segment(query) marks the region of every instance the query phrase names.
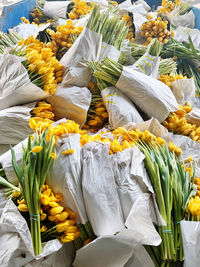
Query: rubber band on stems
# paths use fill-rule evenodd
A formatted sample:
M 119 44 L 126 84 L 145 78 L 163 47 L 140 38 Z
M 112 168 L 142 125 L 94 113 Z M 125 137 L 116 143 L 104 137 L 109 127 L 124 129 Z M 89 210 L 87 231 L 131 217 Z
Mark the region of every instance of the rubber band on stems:
M 38 214 L 30 214 L 30 220 L 39 221 L 40 221 L 40 215 Z

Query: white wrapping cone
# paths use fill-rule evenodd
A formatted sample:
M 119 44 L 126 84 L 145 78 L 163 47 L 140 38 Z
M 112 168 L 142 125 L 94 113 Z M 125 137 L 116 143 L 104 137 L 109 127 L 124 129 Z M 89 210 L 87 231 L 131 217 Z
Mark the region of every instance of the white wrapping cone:
M 131 102 L 127 96 L 126 96 L 119 90 L 113 86 L 113 87 L 106 88 L 103 90 L 101 92 L 102 97 L 109 115 L 109 122 L 112 128 L 114 128 L 121 127 L 130 122 L 136 123 L 140 122 L 144 121 L 143 120 L 139 113 L 132 102 Z
M 82 187 L 85 205 L 89 220 L 91 224 L 95 234 L 98 236 L 110 234 L 114 234 L 125 228 L 124 227 L 124 222 L 120 202 L 115 184 L 114 175 L 112 168 L 111 160 L 109 157 L 109 143 L 105 144 L 100 142 L 92 142 L 83 146 L 82 151 L 82 162 L 83 166 L 82 175 Z
M 55 95 L 49 97 L 45 100 L 48 102 L 53 106 L 54 110 L 55 117 L 58 119 L 65 118 L 73 120 L 80 125 L 82 125 L 86 122 L 87 114 L 91 101 L 92 96 L 88 88 L 84 87 L 80 88 L 75 86 L 69 87 L 65 87 L 59 86 L 55 94 Z
M 25 139 L 32 131 L 29 126 L 30 113 L 35 106 L 36 103 L 32 103 L 27 105 L 21 106 L 17 106 L 5 109 L 0 111 L 0 125 L 2 126 L 0 129 L 0 137 L 1 135 L 0 142 L 2 144 L 10 144 L 14 145 L 17 144 Z
M 189 79 L 181 79 L 177 80 L 172 83 L 172 91 L 179 105 L 185 105 L 186 102 L 190 102 L 189 103 L 192 107 L 195 101 L 195 97 L 196 89 L 195 83 L 193 78 Z
M 57 17 L 65 19 L 67 18 L 67 8 L 69 3 L 72 3 L 69 1 L 53 1 L 51 2 L 45 2 L 43 10 L 43 14 L 48 17 L 51 18 Z
M 48 183 L 55 193 L 63 193 L 63 202 L 64 206 L 69 207 L 77 214 L 77 223 L 85 224 L 88 220 L 86 213 L 81 186 L 82 180 L 81 173 L 81 169 L 80 150 L 81 152 L 80 143 L 80 134 L 71 134 L 67 137 L 63 137 L 56 145 L 55 149 L 57 157 L 54 161 L 50 168 L 47 179 L 47 183 Z M 69 155 L 63 155 L 62 152 L 69 149 L 74 149 L 74 153 Z
M 4 246 L 1 246 L 0 255 L 0 266 L 21 266 L 29 262 L 34 259 L 40 259 L 53 253 L 57 251 L 61 248 L 63 244 L 57 239 L 52 240 L 45 243 L 43 243 L 43 250 L 41 254 L 37 256 L 34 255 L 33 247 L 32 243 L 31 234 L 27 223 L 24 218 L 20 213 L 14 203 L 10 199 L 6 204 L 0 219 L 0 229 L 1 233 L 0 238 L 1 244 L 4 244 Z
M 169 113 L 178 110 L 178 105 L 174 96 L 169 87 L 159 81 L 137 71 L 131 70 L 127 67 L 123 67 L 122 73 L 117 83 L 116 82 L 116 87 L 122 91 L 125 94 L 137 105 L 151 118 L 152 117 L 156 118 L 160 122 L 162 122 L 168 117 Z
M 192 10 L 188 12 L 183 15 L 178 15 L 172 11 L 169 15 L 168 17 L 170 21 L 170 23 L 176 27 L 181 26 L 183 27 L 194 28 L 195 24 L 195 16 Z
M 158 73 L 160 61 L 160 57 L 154 56 L 152 56 L 148 53 L 146 53 L 136 61 L 130 68 L 136 70 L 153 78 L 157 79 L 158 77 Z
M 22 58 L 12 55 L 7 52 L 5 52 L 3 56 L 0 60 L 0 110 L 5 109 L 9 107 L 18 105 L 28 103 L 46 98 L 48 94 L 38 87 L 33 84 L 30 80 L 27 71 L 24 67 L 21 62 Z
M 189 42 L 189 35 L 191 38 L 195 48 L 198 49 L 200 49 L 200 31 L 197 29 L 192 29 L 188 27 L 184 27 L 180 26 L 174 30 L 175 35 L 174 38 L 175 39 L 180 42 Z
M 33 35 L 35 39 L 39 33 L 40 32 L 45 30 L 50 24 L 51 23 L 47 23 L 39 26 L 39 25 L 30 24 L 22 23 L 16 26 L 12 29 L 9 29 L 9 32 L 13 32 L 12 31 L 16 32 L 24 39 L 26 39 L 32 35 Z

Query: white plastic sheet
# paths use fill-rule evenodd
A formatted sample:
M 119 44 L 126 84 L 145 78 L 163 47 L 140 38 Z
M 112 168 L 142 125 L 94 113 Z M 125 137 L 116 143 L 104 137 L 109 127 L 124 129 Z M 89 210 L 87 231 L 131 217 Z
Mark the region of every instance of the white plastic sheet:
M 62 86 L 65 87 L 70 86 L 74 86 L 87 87 L 90 80 L 92 76 L 90 71 L 87 65 L 90 61 L 94 60 L 94 61 L 98 60 L 100 54 L 102 41 L 102 36 L 91 30 L 86 27 L 79 36 L 73 45 L 62 58 L 60 62 L 64 65 L 66 72 L 62 82 Z
M 143 120 L 139 113 L 132 102 L 130 101 L 128 97 L 124 95 L 121 91 L 114 87 L 109 87 L 101 91 L 101 94 L 107 110 L 109 115 L 109 122 L 112 128 L 115 128 L 120 127 L 130 122 L 142 122 Z
M 48 94 L 38 87 L 33 84 L 30 80 L 27 71 L 24 67 L 21 62 L 23 59 L 19 57 L 12 55 L 7 52 L 5 52 L 3 56 L 0 60 L 0 110 L 5 109 L 12 106 L 28 103 L 46 98 Z
M 174 96 L 169 87 L 161 82 L 146 75 L 135 70 L 131 70 L 127 67 L 123 67 L 122 73 L 117 83 L 116 82 L 116 87 L 122 91 L 125 94 L 149 116 L 150 118 L 153 117 L 159 120 L 159 122 L 163 122 L 171 112 L 178 110 L 178 105 Z
M 63 193 L 63 202 L 64 206 L 69 207 L 76 212 L 77 216 L 77 223 L 85 224 L 88 220 L 85 208 L 81 186 L 81 160 L 80 155 L 81 151 L 80 144 L 80 134 L 69 134 L 71 135 L 62 138 L 56 145 L 55 150 L 57 157 L 54 161 L 50 168 L 47 178 L 47 182 L 53 189 L 55 193 Z M 62 152 L 69 149 L 74 149 L 74 153 L 69 155 L 63 155 Z
M 17 144 L 25 139 L 32 131 L 29 126 L 30 113 L 35 106 L 36 103 L 32 103 L 22 106 L 17 106 L 5 109 L 0 111 L 0 137 L 1 135 L 0 142 L 2 144 L 13 144 L 11 145 Z
M 184 255 L 184 267 L 199 266 L 200 243 L 200 224 L 199 222 L 187 221 L 183 221 L 185 220 L 181 221 L 181 230 L 183 243 Z
M 65 118 L 73 120 L 79 124 L 79 125 L 83 125 L 85 123 L 87 116 L 87 112 L 89 108 L 91 101 L 92 96 L 88 88 L 84 87 L 80 88 L 75 86 L 69 87 L 65 87 L 59 86 L 55 94 L 55 95 L 49 97 L 45 100 L 48 102 L 53 106 L 54 110 L 55 117 L 58 119 Z
M 85 205 L 87 212 L 89 220 L 96 235 L 98 236 L 110 234 L 114 234 L 124 229 L 124 222 L 120 202 L 115 184 L 114 175 L 112 168 L 111 160 L 109 157 L 109 143 L 105 144 L 100 142 L 92 142 L 83 146 L 82 151 L 82 161 L 83 167 L 82 174 L 82 187 Z
M 39 26 L 38 25 L 22 23 L 16 26 L 12 29 L 9 29 L 10 32 L 14 31 L 21 35 L 22 38 L 26 39 L 32 35 L 33 35 L 35 39 L 39 33 L 40 32 L 46 29 L 50 24 L 51 23 L 47 23 Z
M 195 97 L 196 89 L 195 83 L 193 78 L 189 79 L 181 79 L 177 80 L 172 83 L 172 91 L 179 105 L 185 105 L 186 102 L 190 102 L 189 103 L 192 107 L 195 101 Z
M 195 24 L 195 16 L 192 10 L 188 12 L 183 15 L 178 15 L 178 10 L 175 10 L 171 12 L 168 16 L 169 19 L 171 24 L 175 26 L 176 27 L 181 26 L 183 27 L 194 28 Z
M 69 3 L 72 3 L 69 1 L 53 1 L 51 2 L 45 2 L 43 10 L 44 15 L 50 18 L 58 17 L 61 18 L 66 19 L 67 17 L 67 8 Z

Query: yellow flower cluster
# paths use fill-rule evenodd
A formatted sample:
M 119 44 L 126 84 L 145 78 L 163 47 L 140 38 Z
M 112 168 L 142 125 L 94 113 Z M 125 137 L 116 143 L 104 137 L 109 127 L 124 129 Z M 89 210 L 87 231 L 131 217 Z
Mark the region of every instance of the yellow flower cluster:
M 55 229 L 57 236 L 57 238 L 60 238 L 62 242 L 66 243 L 72 241 L 80 235 L 80 231 L 76 225 L 76 214 L 69 208 L 64 208 L 60 203 L 63 197 L 61 193 L 55 195 L 47 184 L 45 184 L 42 189 L 40 199 L 41 204 L 40 213 L 40 221 L 42 222 L 41 227 L 41 232 L 47 232 L 48 230 L 49 221 L 51 222 L 51 226 L 50 230 L 52 227 L 52 223 L 55 224 Z M 19 211 L 23 212 L 27 212 L 28 211 L 27 206 L 24 199 L 16 201 L 19 203 L 18 207 Z M 16 197 L 20 196 L 18 195 L 15 190 L 13 197 L 18 196 Z
M 191 198 L 186 209 L 186 216 L 187 218 L 191 218 L 191 220 L 199 221 L 200 217 L 200 197 L 198 196 L 194 196 L 196 197 Z
M 68 15 L 71 20 L 78 19 L 82 16 L 85 15 L 87 15 L 89 11 L 91 11 L 93 7 L 89 5 L 88 5 L 86 1 L 78 0 L 73 0 L 74 6 L 74 7 L 70 13 Z
M 167 26 L 168 22 L 167 20 L 163 21 L 162 21 L 161 17 L 159 17 L 155 20 L 147 20 L 147 22 L 143 23 L 143 25 L 141 27 L 142 33 L 141 33 L 147 40 L 145 44 L 149 44 L 153 38 L 157 38 L 159 41 L 164 43 L 165 44 L 167 43 L 170 38 L 170 36 L 172 37 L 174 36 L 174 32 L 172 31 L 168 31 Z
M 129 31 L 126 37 L 126 39 L 128 39 L 131 41 L 129 42 L 134 42 L 134 37 L 133 26 L 132 17 L 127 14 L 125 14 L 122 18 L 122 20 L 126 21 L 126 26 L 130 27 L 129 28 Z
M 30 21 L 24 17 L 21 17 L 21 21 L 26 24 L 30 24 Z
M 72 45 L 72 35 L 78 35 L 82 32 L 83 28 L 82 26 L 76 28 L 71 20 L 67 20 L 66 24 L 62 26 L 58 25 L 56 29 L 58 31 L 54 32 L 53 30 L 49 29 L 47 29 L 47 33 L 51 36 L 52 41 L 48 43 L 47 42 L 47 47 L 52 49 L 55 55 L 57 51 L 60 48 L 70 48 Z
M 30 12 L 30 16 L 34 19 L 33 20 L 36 24 L 40 24 L 40 20 L 42 19 L 44 15 L 43 14 L 39 9 L 35 8 L 31 14 Z
M 128 131 L 125 129 L 121 127 L 118 128 L 111 132 L 114 138 L 115 139 L 110 139 L 106 137 L 103 137 L 103 131 L 99 134 L 93 136 L 86 133 L 81 136 L 81 141 L 80 141 L 82 146 L 88 143 L 92 142 L 97 141 L 105 143 L 110 143 L 110 149 L 109 154 L 111 154 L 119 152 L 124 150 L 127 148 L 134 147 L 135 144 L 140 140 L 148 144 L 148 143 L 152 143 L 158 145 L 164 145 L 166 144 L 165 140 L 160 137 L 156 137 L 147 130 L 143 131 L 141 131 L 137 129 Z M 182 153 L 181 149 L 177 147 L 171 142 L 169 144 L 169 150 L 179 155 Z
M 194 183 L 197 187 L 197 191 L 196 195 L 200 197 L 200 178 L 196 177 L 194 179 Z
M 171 1 L 167 0 L 162 0 L 162 5 L 161 3 L 162 8 L 159 9 L 160 12 L 164 14 L 165 14 L 169 13 L 175 9 L 176 5 L 181 5 L 181 4 L 180 0 Z
M 179 106 L 179 110 L 170 114 L 167 119 L 163 122 L 163 125 L 170 131 L 176 134 L 184 135 L 190 137 L 192 140 L 197 142 L 200 143 L 200 127 L 198 127 L 195 125 L 187 122 L 185 115 L 191 111 L 192 109 L 193 108 L 187 103 L 183 106 Z
M 26 57 L 29 63 L 29 64 L 28 68 L 30 72 L 33 72 L 38 74 L 41 75 L 44 91 L 50 94 L 54 94 L 55 93 L 57 88 L 57 84 L 62 81 L 63 71 L 63 67 L 56 58 L 53 54 L 52 49 L 45 46 L 47 45 L 43 43 L 36 39 L 32 36 L 31 36 L 25 40 L 21 39 L 19 43 L 19 45 L 24 45 L 26 46 L 25 50 L 26 54 Z
M 187 79 L 187 76 L 183 76 L 182 74 L 177 75 L 169 74 L 170 75 L 166 74 L 164 74 L 160 76 L 158 80 L 159 80 L 164 83 L 169 87 L 172 88 L 172 82 L 173 82 L 180 79 Z
M 38 102 L 36 107 L 33 109 L 31 113 L 32 113 L 34 118 L 48 119 L 52 121 L 53 123 L 54 119 L 54 112 L 53 114 L 54 109 L 53 109 L 52 105 L 44 101 L 39 101 L 41 102 Z
M 97 93 L 97 96 L 95 92 L 99 92 L 96 84 L 92 82 L 89 82 L 88 84 L 88 88 L 89 88 L 93 95 L 93 96 L 90 108 L 88 112 L 88 118 L 86 123 L 83 127 L 83 129 L 88 129 L 92 132 L 95 132 L 101 129 L 107 120 L 108 118 L 108 113 L 103 102 L 103 100 L 100 94 Z

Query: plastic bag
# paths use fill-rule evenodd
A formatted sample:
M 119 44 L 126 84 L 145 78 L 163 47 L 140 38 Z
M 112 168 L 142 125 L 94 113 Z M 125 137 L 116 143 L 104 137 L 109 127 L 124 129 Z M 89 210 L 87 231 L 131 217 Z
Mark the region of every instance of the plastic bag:
M 170 14 L 170 23 L 176 27 L 181 26 L 183 27 L 194 28 L 195 24 L 195 17 L 193 12 L 192 10 L 188 12 L 183 15 L 179 15 L 175 14 L 172 12 Z
M 81 151 L 80 142 L 80 134 L 69 134 L 69 136 L 63 137 L 56 145 L 55 149 L 57 156 L 50 168 L 47 178 L 47 183 L 53 188 L 55 193 L 63 193 L 63 202 L 64 206 L 69 207 L 76 212 L 77 216 L 77 222 L 80 223 L 85 224 L 88 220 L 85 208 L 81 186 L 82 181 L 81 172 L 81 162 L 80 155 Z M 62 152 L 69 149 L 74 149 L 74 153 L 67 155 L 63 155 Z
M 101 94 L 107 110 L 109 115 L 109 122 L 112 128 L 122 127 L 124 125 L 130 122 L 142 122 L 143 120 L 139 113 L 132 102 L 128 99 L 128 97 L 124 95 L 121 91 L 114 87 L 109 87 L 101 91 Z
M 117 83 L 116 82 L 116 87 L 129 97 L 141 110 L 147 114 L 150 118 L 153 117 L 159 120 L 159 122 L 162 122 L 168 117 L 169 113 L 178 110 L 178 105 L 174 96 L 169 87 L 161 82 L 146 75 L 135 70 L 131 70 L 127 67 L 123 67 L 122 73 Z
M 21 62 L 23 59 L 19 57 L 12 55 L 7 52 L 5 52 L 3 56 L 0 60 L 0 110 L 2 110 L 12 106 L 28 103 L 46 98 L 48 94 L 40 88 L 35 85 L 30 81 L 27 71 L 24 67 Z
M 35 106 L 36 103 L 33 103 L 22 106 L 17 106 L 5 109 L 0 111 L 0 126 L 1 124 L 0 132 L 1 140 L 0 138 L 0 143 L 3 144 L 10 144 L 14 145 L 17 144 L 25 139 L 32 131 L 29 126 L 30 113 Z
M 197 29 L 193 29 L 186 27 L 179 26 L 179 27 L 174 30 L 175 35 L 174 38 L 175 39 L 180 42 L 189 42 L 189 35 L 191 38 L 195 48 L 198 49 L 200 49 L 200 31 Z
M 48 102 L 53 106 L 55 116 L 57 119 L 66 118 L 73 120 L 80 125 L 83 125 L 86 121 L 87 116 L 87 112 L 90 106 L 92 96 L 88 88 L 84 87 L 82 88 L 74 86 L 70 87 L 65 87 L 59 86 L 55 94 L 55 95 L 49 97 L 45 100 Z
M 52 240 L 42 244 L 43 246 L 43 250 L 41 254 L 37 256 L 34 255 L 33 247 L 32 243 L 31 234 L 27 223 L 24 218 L 20 213 L 15 205 L 12 200 L 8 200 L 5 206 L 2 214 L 0 220 L 0 230 L 1 234 L 0 239 L 2 245 L 0 251 L 0 266 L 13 266 L 20 267 L 26 264 L 34 259 L 40 259 L 53 253 L 57 251 L 61 248 L 63 244 L 57 239 Z
M 12 31 L 16 32 L 21 35 L 22 38 L 26 39 L 32 35 L 33 35 L 35 39 L 39 33 L 40 32 L 45 30 L 50 24 L 51 23 L 47 23 L 42 25 L 38 25 L 23 23 L 20 24 L 16 26 L 12 29 L 9 29 L 9 32 L 13 32 Z
M 109 157 L 109 143 L 105 144 L 100 142 L 92 142 L 83 146 L 82 151 L 82 186 L 83 194 L 85 205 L 89 220 L 96 235 L 98 236 L 110 234 L 114 234 L 125 228 L 124 227 L 124 222 L 119 198 L 115 184 L 114 175 L 112 168 L 111 160 Z

